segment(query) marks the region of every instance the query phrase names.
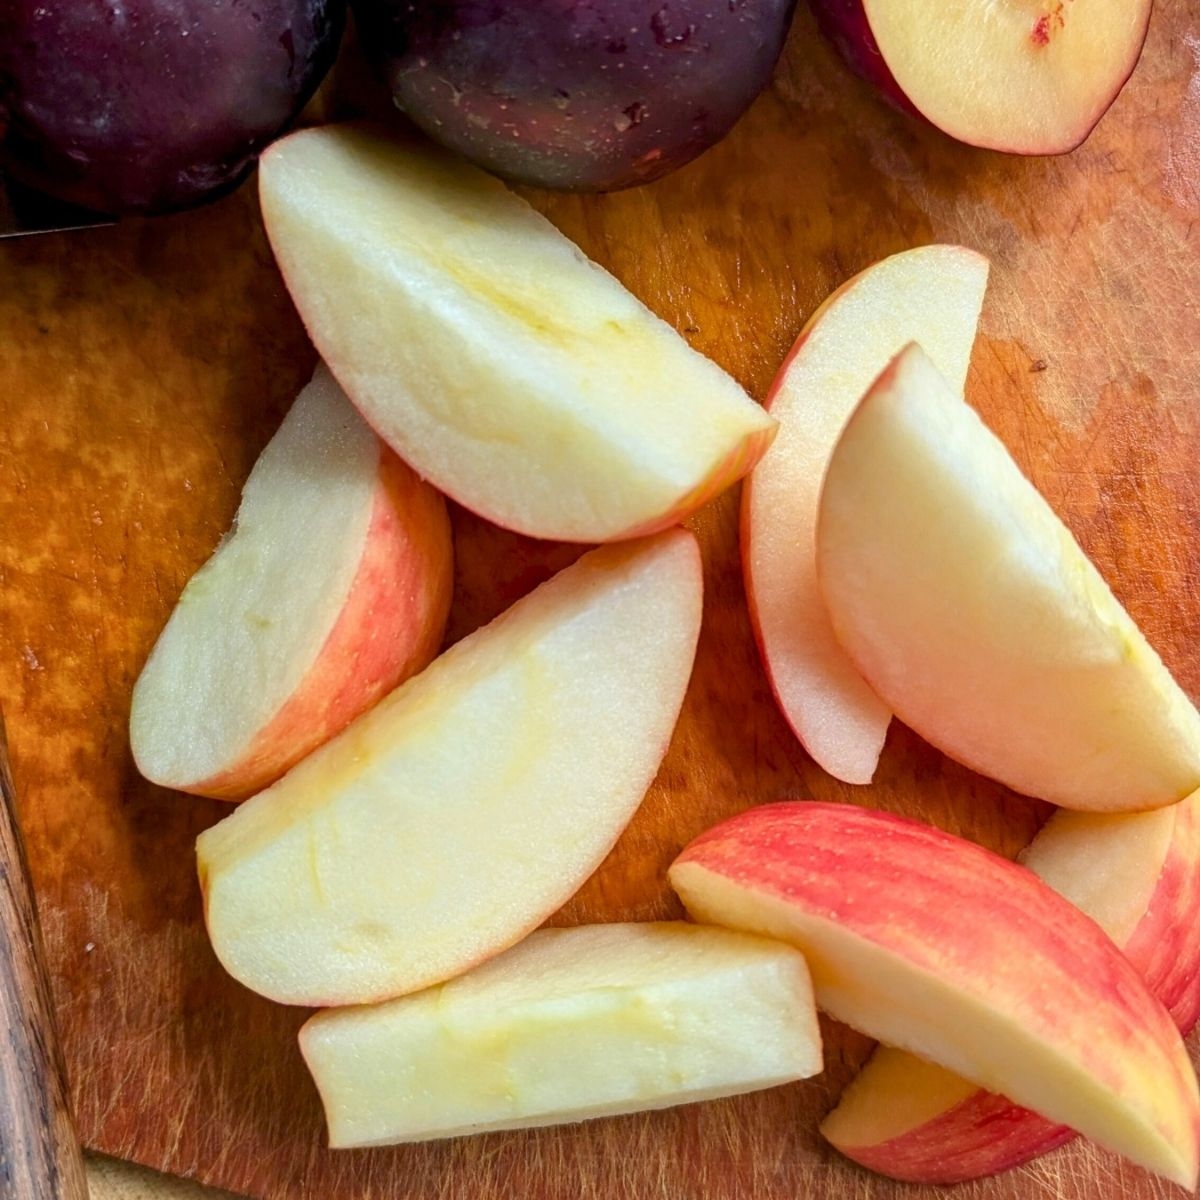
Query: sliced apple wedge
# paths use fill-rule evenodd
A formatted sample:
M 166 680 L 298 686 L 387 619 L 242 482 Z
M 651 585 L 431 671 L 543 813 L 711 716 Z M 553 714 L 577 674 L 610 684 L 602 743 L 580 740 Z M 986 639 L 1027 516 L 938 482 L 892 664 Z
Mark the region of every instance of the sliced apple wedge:
M 767 408 L 780 424 L 775 442 L 747 481 L 742 497 L 742 553 L 747 595 L 758 644 L 773 691 L 793 730 L 817 763 L 840 780 L 861 785 L 872 780 L 892 714 L 861 677 L 835 639 L 818 586 L 815 539 L 820 484 L 841 429 L 868 387 L 902 347 L 918 339 L 960 391 L 965 382 L 988 273 L 987 259 L 960 246 L 932 245 L 894 255 L 863 271 L 841 287 L 813 314 L 779 371 L 768 396 Z
M 1200 1097 L 1183 1042 L 1169 1015 L 1100 927 L 1026 869 L 961 839 L 906 819 L 850 806 L 791 802 L 752 809 L 713 828 L 686 847 L 670 870 L 670 880 L 691 914 L 702 921 L 780 938 L 805 952 L 819 1005 L 836 1018 L 890 1045 L 902 1048 L 1077 1131 L 1171 1180 L 1192 1188 L 1196 1183 Z
M 1200 1019 L 1200 903 L 1200 797 L 1197 793 L 1179 804 L 1141 814 L 1093 814 L 1063 810 L 1055 814 L 1021 856 L 1022 863 L 1102 927 L 1122 950 L 1185 1035 Z
M 865 396 L 837 444 L 823 486 L 817 532 L 818 575 L 835 634 L 863 676 L 904 722 L 952 758 L 1021 792 L 1084 811 L 1138 811 L 1178 802 L 1200 786 L 1200 716 L 1066 528 L 972 409 L 956 395 L 917 345 L 903 350 Z
M 186 588 L 133 689 L 130 744 L 139 769 L 149 780 L 176 789 L 220 798 L 240 799 L 266 786 L 409 676 L 427 666 L 441 646 L 453 585 L 451 532 L 443 498 L 382 444 L 357 413 L 326 369 L 320 365 L 248 477 L 234 527 Z
M 810 0 L 819 23 L 851 68 L 901 108 L 920 115 L 951 136 L 973 145 L 1020 154 L 1041 155 L 1065 153 L 1082 143 L 1116 98 L 1135 67 L 1146 39 L 1152 0 L 955 0 L 939 5 L 934 15 L 920 0 Z
M 267 230 L 289 289 L 315 343 L 367 421 L 409 462 L 448 495 L 491 521 L 533 536 L 588 542 L 630 537 L 672 525 L 753 467 L 771 440 L 775 424 L 729 376 L 703 357 L 521 199 L 494 178 L 429 144 L 399 143 L 362 126 L 305 129 L 275 143 L 261 158 L 260 191 Z
M 1021 857 L 1027 867 L 1098 923 L 1124 952 L 1154 996 L 1164 1004 L 1183 1035 L 1196 1024 L 1200 992 L 1200 838 L 1200 797 L 1194 796 L 1178 805 L 1138 814 L 1096 814 L 1058 810 Z M 1074 1138 L 1074 1132 L 903 1051 L 881 1045 L 822 1124 L 822 1134 L 847 1157 L 876 1172 L 909 1182 L 948 1184 L 985 1176 L 1022 1164 Z
M 512 945 L 560 906 L 599 865 L 641 802 L 666 751 L 690 675 L 701 616 L 702 586 L 698 548 L 691 534 L 679 528 L 643 542 L 592 551 L 524 598 L 493 622 L 460 642 L 283 778 L 199 838 L 197 850 L 209 933 L 218 956 L 234 978 L 270 998 L 295 1004 L 330 1005 L 381 1000 L 440 982 Z
M 505 954 L 446 984 L 379 1005 L 327 1011 L 312 1018 L 300 1032 L 300 1046 L 322 1096 L 332 1147 L 365 1146 L 560 1123 L 699 1101 L 763 1088 L 815 1075 L 822 1067 L 821 1041 L 808 971 L 801 954 L 777 942 L 678 922 L 604 925 L 539 930 Z

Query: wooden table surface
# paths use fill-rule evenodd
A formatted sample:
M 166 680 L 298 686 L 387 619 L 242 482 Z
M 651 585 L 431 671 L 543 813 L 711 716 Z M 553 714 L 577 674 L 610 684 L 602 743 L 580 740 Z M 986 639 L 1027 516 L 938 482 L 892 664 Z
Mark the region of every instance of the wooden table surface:
M 0 269 L 0 684 L 80 1125 L 88 1146 L 258 1196 L 335 1200 L 393 1197 L 714 1198 L 887 1200 L 938 1194 L 873 1178 L 835 1157 L 816 1135 L 816 1121 L 868 1050 L 865 1040 L 827 1024 L 827 1072 L 817 1080 L 740 1099 L 571 1127 L 372 1152 L 327 1152 L 317 1100 L 293 1042 L 304 1013 L 259 1000 L 221 973 L 203 934 L 192 844 L 227 808 L 146 785 L 132 768 L 126 732 L 131 684 L 182 586 L 228 525 L 249 467 L 313 366 L 313 355 L 270 258 L 252 186 L 207 209 L 179 217 L 2 245 Z M 1135 79 L 1083 149 L 1064 159 L 1018 160 L 961 147 L 880 105 L 834 61 L 802 11 L 774 81 L 726 143 L 673 177 L 642 190 L 599 198 L 534 197 L 559 226 L 760 398 L 805 318 L 835 285 L 880 256 L 932 240 L 960 241 L 988 253 L 995 266 L 968 394 L 1066 519 L 1193 697 L 1200 694 L 1200 258 L 1200 0 L 1161 5 Z M 838 785 L 809 761 L 775 710 L 750 637 L 736 552 L 736 490 L 697 515 L 708 585 L 705 631 L 685 712 L 660 777 L 617 849 L 557 919 L 564 922 L 678 916 L 663 871 L 681 844 L 723 815 L 781 796 L 845 799 L 909 812 L 1013 854 L 1035 831 L 1046 809 L 970 774 L 895 726 L 873 787 Z M 457 511 L 458 589 L 451 636 L 460 636 L 578 553 L 522 540 Z M 973 1200 L 1167 1196 L 1173 1189 L 1079 1144 L 1024 1170 L 956 1192 Z

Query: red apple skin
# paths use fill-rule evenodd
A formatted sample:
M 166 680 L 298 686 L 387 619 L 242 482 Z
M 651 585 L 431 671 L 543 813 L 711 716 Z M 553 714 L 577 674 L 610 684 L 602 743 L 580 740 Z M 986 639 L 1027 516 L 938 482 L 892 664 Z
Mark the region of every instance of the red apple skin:
M 739 886 L 800 906 L 805 913 L 837 924 L 966 990 L 987 992 L 1006 984 L 1027 995 L 1027 986 L 989 978 L 997 939 L 1017 924 L 1038 934 L 1020 954 L 1062 980 L 1104 979 L 1112 1000 L 1111 1019 L 1118 1025 L 1145 1024 L 1164 1045 L 1175 1046 L 1177 1031 L 1102 929 L 1029 870 L 978 845 L 911 819 L 847 804 L 787 801 L 759 806 L 725 820 L 697 837 L 681 852 L 671 870 L 690 862 Z M 962 914 L 992 910 L 990 945 Z
M 999 1095 L 981 1089 L 952 1108 L 897 1137 L 874 1145 L 857 1147 L 837 1146 L 840 1152 L 863 1167 L 903 1182 L 948 1185 L 988 1176 L 1024 1164 L 1073 1140 L 1077 1135 L 1068 1127 L 1057 1125 Z M 1200 923 L 1200 797 L 1180 802 L 1170 846 L 1148 909 L 1122 949 L 1151 992 L 1166 1008 L 1183 1035 L 1190 1033 L 1200 1017 L 1200 942 L 1194 934 Z
M 1100 927 L 1026 868 L 940 830 L 901 817 L 848 805 L 792 801 L 756 807 L 718 824 L 685 847 L 670 870 L 678 891 L 685 877 L 675 878 L 678 867 L 690 867 L 844 929 L 862 941 L 878 946 L 984 1003 L 1001 1004 L 1044 1028 L 1060 1023 L 1062 1037 L 1081 1051 L 1085 1045 L 1108 1046 L 1112 1052 L 1094 1055 L 1092 1068 L 1117 1094 L 1124 1089 L 1121 1047 L 1130 1044 L 1152 1045 L 1161 1065 L 1171 1062 L 1171 1084 L 1184 1108 L 1194 1161 L 1200 1121 L 1194 1110 L 1195 1085 L 1172 1018 Z M 1005 1146 L 1014 1105 L 984 1092 L 970 1123 L 970 1144 L 950 1148 L 966 1160 L 982 1140 Z M 1083 995 L 1082 989 L 1105 1001 L 1091 1005 L 1086 1029 L 1054 998 Z M 1040 1125 L 1020 1138 L 1038 1137 L 1037 1153 L 1065 1141 L 1058 1125 L 1038 1118 Z M 999 969 L 1003 954 L 1018 955 L 1023 968 L 1016 974 Z M 824 981 L 812 963 L 819 1005 Z M 885 1173 L 906 1179 L 889 1157 Z M 971 1176 L 939 1172 L 938 1183 Z M 1167 971 L 1172 951 L 1154 953 Z M 966 914 L 989 913 L 984 925 Z M 700 884 L 692 875 L 682 895 Z M 948 1139 L 940 1132 L 940 1156 Z M 993 1162 L 987 1170 L 1013 1164 Z M 873 1161 L 854 1155 L 866 1167 Z
M 1020 1165 L 1071 1142 L 1077 1135 L 1068 1127 L 1056 1124 L 995 1094 L 981 1090 L 954 1107 L 900 1137 L 869 1147 L 837 1147 L 840 1153 L 870 1171 L 904 1182 L 948 1185 L 988 1176 Z
M 810 0 L 810 7 L 821 31 L 853 73 L 876 88 L 885 99 L 902 111 L 926 121 L 899 86 L 880 51 L 864 9 L 861 0 Z
M 260 732 L 241 759 L 226 770 L 186 790 L 209 797 L 239 801 L 267 787 L 404 680 L 423 669 L 440 650 L 452 595 L 453 561 L 451 528 L 443 497 L 391 451 L 381 446 L 377 491 L 362 557 L 344 607 L 318 656 L 296 692 Z
M 1123 950 L 1170 1013 L 1183 1034 L 1189 1034 L 1200 1019 L 1200 915 L 1200 797 L 1195 796 L 1179 804 L 1171 846 L 1148 910 Z

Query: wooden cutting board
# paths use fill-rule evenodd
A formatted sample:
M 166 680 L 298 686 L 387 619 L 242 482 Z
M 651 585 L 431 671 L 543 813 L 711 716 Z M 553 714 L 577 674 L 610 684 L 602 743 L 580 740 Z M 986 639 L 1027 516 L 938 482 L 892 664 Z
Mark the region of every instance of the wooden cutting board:
M 146 785 L 131 766 L 126 731 L 131 684 L 182 586 L 228 525 L 249 467 L 312 368 L 314 357 L 273 266 L 251 188 L 194 214 L 0 247 L 0 680 L 81 1128 L 89 1146 L 258 1196 L 336 1200 L 396 1197 L 674 1200 L 731 1197 L 881 1200 L 937 1194 L 873 1178 L 835 1157 L 816 1135 L 816 1121 L 867 1052 L 866 1041 L 829 1024 L 826 1074 L 817 1080 L 740 1099 L 572 1127 L 373 1152 L 327 1152 L 318 1105 L 293 1041 L 304 1014 L 259 1000 L 221 973 L 203 933 L 192 840 L 227 808 Z M 802 12 L 773 85 L 723 145 L 662 184 L 605 198 L 534 197 L 565 231 L 760 398 L 805 318 L 834 286 L 878 257 L 928 241 L 960 241 L 987 253 L 995 264 L 968 394 L 1071 526 L 1192 695 L 1200 684 L 1200 0 L 1162 5 L 1136 77 L 1084 149 L 1061 160 L 1016 160 L 959 146 L 884 107 L 840 69 Z M 556 919 L 569 922 L 678 916 L 663 873 L 681 844 L 725 814 L 783 796 L 839 799 L 903 810 L 1014 854 L 1047 811 L 951 763 L 896 726 L 871 788 L 838 785 L 806 758 L 775 709 L 750 636 L 738 563 L 736 490 L 694 518 L 706 558 L 706 622 L 693 684 L 669 757 L 642 810 L 603 867 Z M 458 592 L 451 633 L 457 638 L 575 556 L 577 549 L 530 543 L 457 511 Z M 1153 1197 L 1172 1191 L 1096 1150 L 1078 1145 L 1013 1174 L 959 1190 L 963 1198 Z

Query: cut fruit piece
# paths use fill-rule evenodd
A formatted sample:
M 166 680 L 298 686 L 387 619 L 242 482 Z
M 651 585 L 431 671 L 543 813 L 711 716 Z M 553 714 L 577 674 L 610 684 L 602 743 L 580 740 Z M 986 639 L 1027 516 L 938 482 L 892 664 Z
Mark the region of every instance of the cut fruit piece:
M 321 365 L 256 463 L 248 479 L 232 530 L 185 588 L 134 689 L 130 740 L 137 767 L 149 780 L 169 787 L 218 798 L 240 799 L 266 786 L 434 657 L 441 645 L 453 584 L 451 531 L 443 498 L 380 442 Z
M 538 931 L 505 954 L 450 983 L 381 1005 L 329 1011 L 312 1018 L 299 1034 L 302 1051 L 323 1098 L 332 1147 L 366 1146 L 568 1122 L 698 1101 L 765 1088 L 818 1074 L 822 1066 L 821 1042 L 808 972 L 802 955 L 778 942 L 680 923 L 602 925 Z
M 950 757 L 1021 792 L 1084 811 L 1138 811 L 1175 803 L 1200 787 L 1200 716 L 1065 527 L 972 409 L 954 394 L 918 346 L 903 350 L 864 398 L 837 445 L 824 483 L 818 520 L 817 555 L 820 582 L 836 636 L 863 676 L 904 722 Z
M 1136 65 L 1146 36 L 1152 5 L 1149 0 L 955 0 L 932 11 L 920 0 L 810 0 L 819 24 L 852 69 L 900 107 L 921 116 L 949 135 L 968 144 L 1019 154 L 1044 155 L 1068 152 L 1083 142 L 1116 98 Z
M 667 528 L 748 472 L 772 439 L 775 423 L 717 366 L 703 357 L 521 199 L 492 177 L 432 146 L 398 143 L 362 126 L 305 129 L 275 143 L 262 157 L 260 189 L 266 226 L 289 289 L 314 341 L 365 418 L 408 462 L 450 496 L 491 521 L 533 536 L 585 542 L 623 538 Z
M 1023 863 L 1100 925 L 1123 951 L 1155 997 L 1165 1005 L 1182 1033 L 1187 1034 L 1196 1023 L 1200 990 L 1200 944 L 1194 934 L 1200 922 L 1200 798 L 1193 797 L 1175 806 L 1139 814 L 1056 813 L 1023 855 Z M 893 1047 L 879 1047 L 822 1125 L 822 1134 L 847 1157 L 876 1172 L 910 1182 L 949 1184 L 988 1175 L 1022 1164 L 1074 1138 L 1073 1131 Z
M 889 709 L 869 688 L 835 640 L 817 580 L 815 534 L 821 481 L 839 434 L 863 394 L 900 348 L 916 338 L 926 345 L 935 362 L 960 391 L 965 382 L 988 273 L 987 259 L 958 246 L 933 245 L 897 254 L 865 270 L 838 289 L 812 316 L 780 369 L 766 403 L 779 425 L 778 437 L 744 486 L 742 514 L 742 555 L 748 601 L 759 647 L 773 691 L 794 732 L 818 764 L 842 781 L 864 785 L 872 779 L 891 717 Z
M 493 622 L 460 642 L 282 779 L 200 837 L 197 848 L 209 933 L 218 956 L 234 978 L 270 998 L 295 1004 L 326 1005 L 376 1001 L 441 982 L 515 943 L 566 901 L 600 863 L 638 807 L 667 748 L 690 675 L 700 622 L 703 587 L 698 549 L 692 535 L 678 528 L 641 543 L 594 550 L 528 595 Z
M 1195 935 L 1200 923 L 1200 793 L 1171 807 L 1138 814 L 1092 814 L 1064 811 L 1055 814 L 1023 854 L 1021 861 L 1073 904 L 1098 922 L 1134 965 L 1153 994 L 1164 1004 L 1183 1033 L 1189 1033 L 1200 1018 L 1200 940 Z
M 849 806 L 791 802 L 752 809 L 717 826 L 688 845 L 670 869 L 670 880 L 694 918 L 782 939 L 803 951 L 810 966 L 818 1004 L 837 1019 L 1006 1096 L 1187 1187 L 1195 1186 L 1200 1097 L 1183 1042 L 1164 1007 L 1150 995 L 1134 969 L 1098 926 L 1026 869 L 971 843 L 903 818 Z

